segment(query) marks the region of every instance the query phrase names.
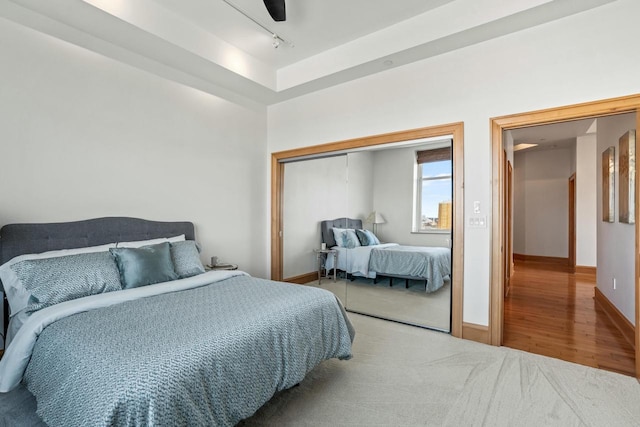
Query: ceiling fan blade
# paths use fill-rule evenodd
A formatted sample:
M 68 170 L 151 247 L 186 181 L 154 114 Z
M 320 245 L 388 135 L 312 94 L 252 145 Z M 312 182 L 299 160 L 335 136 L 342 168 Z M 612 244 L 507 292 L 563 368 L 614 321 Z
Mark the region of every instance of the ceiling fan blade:
M 274 21 L 285 21 L 286 17 L 285 0 L 263 0 L 266 7 L 270 15 Z

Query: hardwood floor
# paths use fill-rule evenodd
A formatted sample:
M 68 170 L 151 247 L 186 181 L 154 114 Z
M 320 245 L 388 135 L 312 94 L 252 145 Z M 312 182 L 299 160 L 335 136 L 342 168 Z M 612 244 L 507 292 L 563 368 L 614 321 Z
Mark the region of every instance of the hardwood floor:
M 594 298 L 595 278 L 589 275 L 569 273 L 566 267 L 532 262 L 516 262 L 509 295 L 505 298 L 503 346 L 621 373 L 635 377 L 635 355 L 633 349 L 603 311 L 596 304 Z

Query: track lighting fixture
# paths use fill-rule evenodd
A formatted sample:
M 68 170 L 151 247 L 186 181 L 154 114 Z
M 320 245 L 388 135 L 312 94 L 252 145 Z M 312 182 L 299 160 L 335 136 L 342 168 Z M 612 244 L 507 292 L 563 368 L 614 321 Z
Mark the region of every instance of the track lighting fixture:
M 227 4 L 245 17 L 253 22 L 261 28 L 266 31 L 273 37 L 272 46 L 277 49 L 282 43 L 290 47 L 294 47 L 294 44 L 285 38 L 271 30 L 261 23 L 247 14 L 247 13 L 232 3 L 228 0 L 222 0 Z

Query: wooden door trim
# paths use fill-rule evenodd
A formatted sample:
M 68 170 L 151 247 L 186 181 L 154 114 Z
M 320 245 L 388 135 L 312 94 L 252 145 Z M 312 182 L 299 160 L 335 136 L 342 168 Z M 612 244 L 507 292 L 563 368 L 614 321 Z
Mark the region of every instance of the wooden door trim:
M 283 204 L 282 199 L 284 184 L 284 164 L 280 162 L 278 158 L 272 155 L 271 164 L 271 257 L 271 278 L 274 280 L 282 280 L 283 275 L 282 266 L 282 255 L 283 251 L 282 244 L 282 231 L 283 225 L 282 210 Z
M 569 251 L 568 256 L 568 264 L 571 271 L 575 273 L 576 267 L 576 193 L 575 195 L 576 187 L 576 175 L 574 172 L 569 178 L 568 182 L 569 188 L 569 220 L 568 247 Z
M 510 184 L 511 174 L 511 163 L 508 159 L 506 150 L 503 149 L 503 166 L 506 170 L 506 174 L 503 186 L 505 204 L 504 215 L 505 243 L 505 249 L 504 254 L 505 260 L 503 265 L 505 277 L 504 295 L 505 299 L 508 296 L 510 288 L 511 268 L 512 253 L 511 250 L 511 232 L 510 227 L 511 221 L 512 207 L 510 203 L 511 199 L 510 194 L 511 189 Z
M 502 277 L 503 265 L 504 260 L 501 254 L 503 246 L 503 218 L 504 202 L 502 187 L 505 173 L 502 166 L 501 155 L 503 147 L 503 131 L 513 129 L 535 125 L 557 123 L 588 118 L 594 118 L 630 112 L 636 112 L 637 129 L 640 124 L 640 94 L 572 105 L 492 118 L 490 122 L 492 150 L 492 214 L 490 288 L 489 326 L 490 342 L 494 345 L 501 345 L 502 341 L 504 312 L 503 297 L 504 277 Z M 635 331 L 636 353 L 636 376 L 640 379 L 640 264 L 639 260 L 640 238 L 640 227 L 636 226 L 635 271 L 635 285 L 636 291 L 635 312 L 636 326 Z M 636 186 L 636 212 L 639 204 L 640 186 Z M 636 167 L 636 183 L 638 172 Z
M 636 235 L 635 242 L 635 293 L 636 297 L 635 306 L 635 353 L 636 377 L 640 380 L 640 227 L 636 219 L 635 230 Z M 635 193 L 635 213 L 639 212 L 640 202 L 639 197 L 640 191 L 638 178 L 639 174 L 637 165 L 635 171 L 635 180 L 636 184 Z M 636 130 L 640 128 L 640 104 L 636 109 Z M 637 130 L 636 135 L 638 134 Z
M 514 271 L 514 262 L 513 239 L 513 205 L 514 191 L 513 174 L 513 170 L 512 163 L 508 161 L 508 171 L 507 175 L 509 192 L 508 191 L 509 202 L 509 206 L 510 210 L 508 218 L 510 222 L 508 229 L 508 235 L 510 239 L 507 245 L 508 249 L 509 260 L 510 264 L 509 269 L 511 277 L 513 277 Z
M 453 135 L 453 218 L 452 241 L 452 281 L 451 334 L 456 337 L 462 337 L 463 301 L 463 280 L 464 268 L 463 264 L 464 202 L 464 126 L 462 122 L 421 128 L 364 137 L 272 153 L 271 162 L 271 279 L 276 280 L 282 280 L 282 241 L 281 237 L 282 227 L 282 196 L 284 181 L 284 166 L 283 161 L 304 156 L 320 155 L 352 149 L 441 136 Z

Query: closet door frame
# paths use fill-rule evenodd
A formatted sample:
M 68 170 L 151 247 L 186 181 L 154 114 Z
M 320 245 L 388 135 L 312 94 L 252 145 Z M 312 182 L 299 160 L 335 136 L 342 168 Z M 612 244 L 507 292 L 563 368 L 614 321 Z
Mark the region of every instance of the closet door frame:
M 282 243 L 283 217 L 283 193 L 285 174 L 284 161 L 305 156 L 314 156 L 354 149 L 441 136 L 452 136 L 453 164 L 453 215 L 452 238 L 452 270 L 451 335 L 462 338 L 463 332 L 462 312 L 463 308 L 463 245 L 464 221 L 463 170 L 464 126 L 463 122 L 421 128 L 364 137 L 272 153 L 271 162 L 271 280 L 283 280 L 283 247 Z

